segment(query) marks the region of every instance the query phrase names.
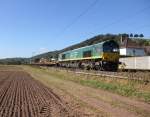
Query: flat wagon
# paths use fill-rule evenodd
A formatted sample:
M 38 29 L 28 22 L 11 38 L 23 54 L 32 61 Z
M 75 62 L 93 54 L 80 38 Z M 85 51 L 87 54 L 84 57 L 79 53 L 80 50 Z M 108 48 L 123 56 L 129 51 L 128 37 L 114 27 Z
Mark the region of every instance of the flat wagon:
M 120 69 L 131 70 L 150 70 L 150 56 L 144 56 L 140 57 L 132 57 L 120 58 L 119 60 L 121 64 L 120 67 Z

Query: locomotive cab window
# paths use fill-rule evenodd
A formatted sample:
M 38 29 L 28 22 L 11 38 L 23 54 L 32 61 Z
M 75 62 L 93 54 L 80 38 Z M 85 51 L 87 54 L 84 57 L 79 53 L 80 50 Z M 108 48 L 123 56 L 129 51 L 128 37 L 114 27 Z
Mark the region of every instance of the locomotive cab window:
M 92 52 L 90 51 L 84 51 L 83 54 L 84 59 L 86 57 L 91 57 L 92 56 Z

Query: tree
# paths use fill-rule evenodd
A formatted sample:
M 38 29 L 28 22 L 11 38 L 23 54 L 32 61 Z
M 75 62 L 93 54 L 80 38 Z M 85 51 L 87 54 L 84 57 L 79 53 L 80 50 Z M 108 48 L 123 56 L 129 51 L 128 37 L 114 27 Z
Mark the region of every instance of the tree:
M 144 46 L 150 46 L 150 45 L 148 41 L 145 41 Z
M 134 34 L 134 37 L 139 37 L 139 35 L 138 34 Z
M 133 34 L 131 32 L 130 37 L 133 37 Z
M 143 38 L 145 36 L 142 34 L 140 34 L 139 37 Z
M 124 33 L 120 35 L 122 35 L 122 37 L 129 37 L 129 34 Z

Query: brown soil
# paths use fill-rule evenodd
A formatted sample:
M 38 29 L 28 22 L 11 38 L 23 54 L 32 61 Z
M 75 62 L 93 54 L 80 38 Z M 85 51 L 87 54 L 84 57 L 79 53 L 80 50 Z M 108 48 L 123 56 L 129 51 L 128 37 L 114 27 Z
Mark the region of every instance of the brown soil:
M 0 69 L 0 117 L 102 117 L 106 116 L 115 117 L 149 117 L 150 113 L 150 104 L 125 97 L 105 91 L 104 90 L 96 89 L 78 84 L 70 81 L 65 80 L 51 76 L 45 72 L 39 70 L 39 71 L 34 70 L 29 67 L 26 67 L 29 74 L 22 69 L 15 67 L 6 67 Z M 30 73 L 32 76 L 31 78 Z
M 80 116 L 80 113 L 77 112 L 72 110 L 64 101 L 49 88 L 45 86 L 41 83 L 33 79 L 29 74 L 25 72 L 20 70 L 21 71 L 11 70 L 13 71 L 2 70 L 4 71 L 0 71 L 0 117 L 71 117 L 76 116 L 74 117 Z
M 121 95 L 110 93 L 110 92 L 98 89 L 95 89 L 87 86 L 83 86 L 77 83 L 71 82 L 73 81 L 63 80 L 63 79 L 52 76 L 46 72 L 45 72 L 38 70 L 30 69 L 28 66 L 28 69 L 26 69 L 32 76 L 46 85 L 52 88 L 59 95 L 64 94 L 61 92 L 65 92 L 67 94 L 64 96 L 66 99 L 67 95 L 69 95 L 73 97 L 71 98 L 75 98 L 85 103 L 87 107 L 96 108 L 94 109 L 99 111 L 95 112 L 97 111 L 94 112 L 99 114 L 97 116 L 102 116 L 121 117 L 149 117 L 150 113 L 150 104 L 148 104 L 144 102 L 129 98 L 130 97 L 119 96 Z M 94 116 L 94 117 L 97 115 L 95 114 L 91 114 L 92 117 Z M 39 78 L 42 77 L 42 80 Z
M 67 83 L 62 84 L 56 88 L 52 88 L 56 91 L 54 92 L 58 92 L 58 89 L 60 89 L 66 92 L 73 97 L 74 97 L 82 101 L 88 105 L 86 106 L 89 106 L 96 109 L 100 111 L 99 115 L 101 115 L 113 117 L 149 117 L 150 113 L 150 105 L 146 103 L 139 101 L 134 100 L 127 97 L 120 96 L 116 94 L 111 93 L 106 91 L 101 90 L 97 90 L 89 87 L 79 85 L 75 83 L 70 82 L 70 83 L 66 81 Z M 96 115 L 92 114 L 90 115 L 96 117 L 94 116 Z

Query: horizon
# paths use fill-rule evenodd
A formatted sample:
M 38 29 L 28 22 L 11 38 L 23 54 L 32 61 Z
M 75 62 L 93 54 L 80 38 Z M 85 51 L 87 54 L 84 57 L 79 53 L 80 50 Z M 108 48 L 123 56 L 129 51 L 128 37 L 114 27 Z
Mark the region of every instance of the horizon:
M 150 39 L 150 33 L 149 35 L 150 25 L 149 23 L 150 19 L 150 0 L 138 0 L 140 1 L 132 0 L 133 1 L 127 0 L 122 1 L 118 0 L 113 1 L 103 0 L 85 0 L 81 1 L 79 0 L 73 1 L 65 0 L 61 1 L 57 0 L 46 1 L 38 0 L 21 0 L 23 1 L 15 0 L 0 1 L 0 36 L 1 41 L 0 46 L 0 59 L 8 58 L 21 57 L 26 58 L 31 57 L 36 54 L 40 54 L 51 51 L 59 50 L 67 47 L 81 42 L 85 40 L 100 34 L 105 34 L 109 33 L 112 34 L 127 33 L 140 34 L 144 34 L 144 38 Z

